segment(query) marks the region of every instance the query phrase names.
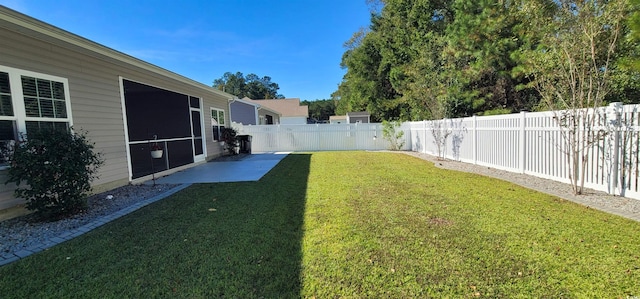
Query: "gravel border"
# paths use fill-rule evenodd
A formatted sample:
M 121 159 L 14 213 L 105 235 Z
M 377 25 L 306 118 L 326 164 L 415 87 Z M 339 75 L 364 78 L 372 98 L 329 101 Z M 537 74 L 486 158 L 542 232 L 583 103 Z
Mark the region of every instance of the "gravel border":
M 402 152 L 408 155 L 432 162 L 436 167 L 444 169 L 453 170 L 477 174 L 492 177 L 511 182 L 521 186 L 571 201 L 579 204 L 640 222 L 640 200 L 617 196 L 607 194 L 607 193 L 590 189 L 585 189 L 585 195 L 574 195 L 570 185 L 565 183 L 524 174 L 510 172 L 489 167 L 449 160 L 439 160 L 437 157 L 427 154 L 415 152 Z
M 189 184 L 177 185 L 169 184 L 143 185 L 128 185 L 88 197 L 88 210 L 68 218 L 51 222 L 40 222 L 32 215 L 18 217 L 0 222 L 0 266 L 2 266 L 76 237 L 118 218 L 156 201 L 160 200 L 189 186 Z

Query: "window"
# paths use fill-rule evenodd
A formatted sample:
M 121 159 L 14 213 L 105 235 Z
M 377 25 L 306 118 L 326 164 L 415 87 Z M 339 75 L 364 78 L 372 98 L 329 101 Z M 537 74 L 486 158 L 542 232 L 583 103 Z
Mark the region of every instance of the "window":
M 189 97 L 190 101 L 190 107 L 193 108 L 200 108 L 200 98 L 195 97 L 191 96 Z
M 225 124 L 224 111 L 219 109 L 213 108 L 211 108 L 211 120 L 213 132 L 213 140 L 216 141 L 220 141 L 222 132 L 225 128 Z
M 35 130 L 46 129 L 68 129 L 71 125 L 71 114 L 67 79 L 8 67 L 0 66 L 0 166 L 6 166 L 12 145 L 21 133 L 27 135 Z
M 11 153 L 11 148 L 16 137 L 15 127 L 15 123 L 13 119 L 13 111 L 10 82 L 8 73 L 0 72 L 0 166 L 6 166 Z
M 11 88 L 9 80 L 9 74 L 4 72 L 0 72 L 0 116 L 12 116 L 14 115 L 13 111 L 11 93 Z
M 21 77 L 23 91 L 26 115 L 32 117 L 66 118 L 66 106 L 64 92 L 64 83 L 24 76 Z

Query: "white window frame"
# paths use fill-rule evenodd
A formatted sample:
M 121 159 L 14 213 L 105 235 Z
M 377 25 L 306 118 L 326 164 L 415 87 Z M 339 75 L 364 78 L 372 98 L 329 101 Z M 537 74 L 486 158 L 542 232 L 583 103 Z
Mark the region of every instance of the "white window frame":
M 215 141 L 221 141 L 222 131 L 219 127 L 226 128 L 226 121 L 224 118 L 226 112 L 222 109 L 212 107 L 210 108 L 211 114 L 210 112 L 212 131 L 212 140 Z M 213 116 L 213 115 L 215 111 L 217 118 L 217 122 L 216 120 Z M 218 130 L 218 139 L 216 139 L 216 134 L 215 130 Z M 220 116 L 222 112 L 222 117 L 220 117 Z M 218 126 L 215 129 L 214 126 Z
M 14 116 L 4 116 L 0 115 L 0 120 L 7 121 L 13 121 L 15 125 L 14 129 L 17 135 L 16 138 L 19 138 L 27 133 L 26 123 L 30 121 L 45 122 L 56 122 L 67 123 L 69 128 L 73 126 L 73 119 L 72 114 L 68 79 L 61 77 L 35 72 L 0 65 L 0 72 L 7 73 L 9 77 L 10 93 Z M 63 84 L 66 113 L 66 118 L 36 117 L 26 115 L 26 110 L 24 100 L 25 96 L 23 91 L 22 80 L 22 76 L 58 82 Z M 9 166 L 0 166 L 0 169 L 5 169 Z
M 29 121 L 52 122 L 61 122 L 68 123 L 69 127 L 73 127 L 73 121 L 69 91 L 69 86 L 68 79 L 61 77 L 55 76 L 29 71 L 8 67 L 0 65 L 0 72 L 9 73 L 9 78 L 10 86 L 13 109 L 14 109 L 14 116 L 0 116 L 0 120 L 13 120 L 16 124 L 16 131 L 20 134 L 26 134 L 26 122 Z M 63 83 L 66 111 L 66 118 L 32 117 L 26 116 L 26 110 L 24 102 L 24 95 L 22 85 L 22 76 L 30 77 Z

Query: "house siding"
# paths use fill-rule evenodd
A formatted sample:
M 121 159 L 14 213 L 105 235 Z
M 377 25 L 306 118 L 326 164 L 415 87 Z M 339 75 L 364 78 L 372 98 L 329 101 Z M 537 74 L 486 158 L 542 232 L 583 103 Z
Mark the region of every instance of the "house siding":
M 271 116 L 273 119 L 273 124 L 279 124 L 280 122 L 280 117 L 279 115 L 268 110 L 263 109 L 259 109 L 258 111 L 258 115 L 259 119 L 261 117 L 266 120 L 266 116 Z M 260 125 L 262 125 L 261 123 Z
M 59 40 L 54 43 L 46 41 L 52 37 L 45 38 L 39 33 L 25 29 L 18 32 L 8 29 L 13 27 L 0 17 L 0 65 L 17 69 L 61 77 L 68 79 L 73 127 L 86 132 L 89 139 L 94 142 L 96 151 L 100 153 L 105 162 L 99 171 L 99 177 L 94 183 L 94 190 L 99 191 L 127 184 L 130 180 L 129 167 L 126 148 L 125 131 L 120 80 L 124 78 L 192 96 L 202 98 L 201 114 L 204 118 L 203 136 L 205 141 L 206 157 L 210 159 L 221 154 L 221 148 L 212 143 L 212 130 L 207 118 L 211 107 L 228 111 L 227 106 L 228 96 L 211 92 L 205 86 L 199 87 L 176 80 L 164 75 L 70 44 L 66 45 Z M 0 210 L 16 205 L 22 201 L 13 198 L 13 187 L 9 185 L 0 185 Z M 7 170 L 0 170 L 0 180 L 4 182 Z
M 256 106 L 236 101 L 230 104 L 231 116 L 233 122 L 240 123 L 244 125 L 256 125 Z
M 281 117 L 280 120 L 280 124 L 307 124 L 307 118 L 303 116 L 296 116 L 294 117 Z
M 358 123 L 356 122 L 365 123 L 369 123 L 369 117 L 356 116 L 354 117 L 349 117 L 350 124 L 351 123 Z

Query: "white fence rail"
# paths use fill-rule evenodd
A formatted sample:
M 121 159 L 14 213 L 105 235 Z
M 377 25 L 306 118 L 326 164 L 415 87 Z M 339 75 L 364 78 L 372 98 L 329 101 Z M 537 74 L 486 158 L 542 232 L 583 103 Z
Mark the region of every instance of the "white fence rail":
M 440 120 L 446 124 L 441 129 L 450 132 L 444 146 L 444 158 L 570 183 L 566 142 L 563 137 L 563 128 L 556 123 L 557 112 L 524 112 L 517 114 Z M 640 199 L 639 162 L 640 105 L 627 105 L 618 110 L 618 115 L 611 108 L 598 110 L 599 126 L 595 129 L 606 132 L 605 136 L 588 147 L 590 157 L 585 170 L 585 187 L 633 198 Z M 316 125 L 275 125 L 239 126 L 240 134 L 252 135 L 252 151 L 257 152 L 360 150 L 387 150 L 391 144 L 382 137 L 382 124 L 320 124 Z M 404 131 L 405 146 L 401 149 L 431 154 L 437 157 L 438 151 L 433 132 L 433 121 L 405 122 L 400 129 Z M 612 122 L 617 117 L 619 122 Z
M 450 119 L 444 120 L 446 125 L 441 129 L 451 132 L 445 143 L 444 154 L 445 158 L 544 178 L 569 183 L 569 160 L 565 138 L 566 128 L 560 127 L 554 117 L 558 117 L 561 113 L 548 112 L 522 113 L 518 114 Z M 622 106 L 617 116 L 613 107 L 597 110 L 599 125 L 593 129 L 605 134 L 586 149 L 589 153 L 584 179 L 586 187 L 632 198 L 640 199 L 640 191 L 638 171 L 639 160 L 638 153 L 640 142 L 638 134 L 640 130 L 639 111 L 640 106 L 634 105 Z M 431 121 L 410 122 L 411 150 L 438 156 L 438 151 Z
M 239 128 L 239 134 L 252 135 L 252 152 L 299 151 L 327 151 L 350 150 L 384 150 L 389 148 L 390 144 L 382 136 L 382 126 L 378 123 L 372 124 L 324 124 L 302 125 L 270 125 L 244 126 L 233 124 Z M 405 131 L 405 144 L 402 150 L 410 150 L 408 135 L 408 124 L 404 124 L 399 130 Z

